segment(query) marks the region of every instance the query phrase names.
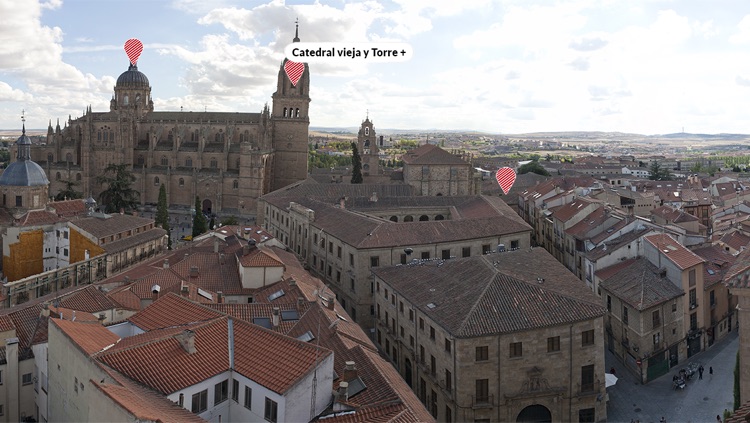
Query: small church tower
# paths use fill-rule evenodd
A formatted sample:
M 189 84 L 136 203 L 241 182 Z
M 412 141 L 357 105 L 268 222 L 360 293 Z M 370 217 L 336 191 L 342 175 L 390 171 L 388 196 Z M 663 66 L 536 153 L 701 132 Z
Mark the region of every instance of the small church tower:
M 364 176 L 381 174 L 379 163 L 379 152 L 377 139 L 373 124 L 369 119 L 369 113 L 362 123 L 358 133 L 357 147 L 360 153 L 362 164 L 362 172 Z

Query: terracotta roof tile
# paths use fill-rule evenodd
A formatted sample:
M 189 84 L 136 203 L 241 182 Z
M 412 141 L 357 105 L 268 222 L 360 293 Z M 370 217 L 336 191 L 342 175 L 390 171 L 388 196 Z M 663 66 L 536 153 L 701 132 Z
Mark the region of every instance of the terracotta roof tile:
M 71 217 L 83 215 L 87 213 L 84 200 L 82 199 L 72 199 L 70 200 L 56 201 L 48 203 L 47 206 L 51 211 L 59 216 L 64 217 Z
M 12 320 L 11 319 L 8 315 L 3 315 L 1 316 L 0 317 L 0 332 L 6 332 L 8 331 L 15 330 L 15 325 L 14 325 Z
M 111 253 L 123 251 L 143 243 L 165 237 L 167 235 L 167 231 L 161 228 L 153 228 L 146 231 L 135 234 L 119 240 L 103 244 L 102 247 L 106 252 Z
M 183 260 L 170 267 L 175 273 L 188 282 L 194 284 L 199 287 L 214 292 L 222 292 L 227 295 L 236 295 L 251 294 L 253 291 L 243 288 L 240 280 L 236 261 L 226 253 L 212 253 L 193 253 Z M 197 276 L 191 277 L 191 267 L 197 267 L 198 271 Z M 238 245 L 237 241 L 235 237 L 227 238 L 227 240 L 232 239 L 234 243 Z M 221 254 L 224 254 L 224 264 L 221 264 Z
M 237 252 L 237 256 L 241 265 L 244 267 L 282 267 L 283 265 L 273 251 L 261 246 L 259 246 L 252 249 L 247 255 L 243 255 L 241 250 Z
M 703 259 L 698 256 L 680 244 L 675 240 L 666 234 L 655 234 L 644 237 L 645 240 L 655 247 L 671 261 L 682 270 L 684 270 L 697 265 L 703 262 Z
M 59 302 L 60 306 L 71 309 L 83 311 L 91 313 L 96 313 L 102 311 L 115 309 L 116 305 L 112 303 L 106 295 L 93 285 L 88 285 L 83 289 L 63 298 Z
M 150 421 L 164 423 L 175 423 L 206 422 L 202 418 L 153 391 L 131 382 L 124 382 L 128 379 L 123 377 L 124 384 L 101 383 L 95 380 L 91 380 L 92 385 L 103 392 L 102 393 L 110 398 L 121 407 L 131 413 L 137 421 Z
M 560 206 L 554 209 L 553 217 L 558 220 L 562 222 L 566 222 L 581 212 L 582 209 L 584 209 L 590 205 L 594 204 L 594 201 L 584 198 L 579 197 L 570 203 Z
M 750 244 L 750 237 L 746 235 L 740 231 L 735 230 L 721 236 L 720 241 L 737 251 L 742 251 L 743 248 Z
M 51 318 L 65 320 L 90 323 L 93 322 L 99 322 L 99 318 L 91 313 L 62 307 L 56 307 L 50 304 L 49 309 Z
M 88 217 L 71 222 L 71 224 L 83 231 L 88 233 L 97 238 L 102 238 L 120 233 L 124 231 L 136 229 L 154 222 L 153 219 L 144 218 L 127 214 L 122 214 L 114 213 L 105 218 L 97 217 Z
M 173 293 L 163 295 L 155 302 L 130 318 L 129 321 L 145 331 L 149 331 L 155 329 L 183 325 L 191 323 L 207 321 L 223 317 L 223 314 L 201 306 L 194 302 Z
M 19 226 L 26 226 L 45 225 L 63 221 L 66 220 L 57 216 L 57 215 L 46 210 L 30 210 L 18 219 L 15 223 Z
M 84 322 L 56 319 L 52 318 L 49 322 L 55 325 L 63 332 L 84 352 L 88 355 L 96 353 L 117 343 L 120 339 L 119 337 L 98 323 Z

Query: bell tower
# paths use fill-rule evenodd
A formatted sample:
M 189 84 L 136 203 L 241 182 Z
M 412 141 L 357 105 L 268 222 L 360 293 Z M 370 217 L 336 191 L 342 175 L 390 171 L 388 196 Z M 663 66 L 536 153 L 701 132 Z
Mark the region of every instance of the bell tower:
M 366 118 L 361 124 L 358 134 L 357 144 L 362 163 L 362 172 L 364 176 L 381 174 L 379 166 L 379 152 L 376 134 L 374 128 L 373 122 L 369 120 L 369 111 Z
M 287 74 L 286 68 L 291 66 L 289 60 L 285 58 L 280 66 L 277 83 L 277 90 L 272 96 L 272 110 L 271 117 L 273 128 L 273 143 L 274 151 L 271 190 L 275 190 L 307 178 L 309 118 L 308 114 L 310 99 L 309 95 L 310 77 L 309 66 L 303 62 L 303 71 L 298 81 L 294 84 Z M 297 22 L 293 42 L 300 42 Z

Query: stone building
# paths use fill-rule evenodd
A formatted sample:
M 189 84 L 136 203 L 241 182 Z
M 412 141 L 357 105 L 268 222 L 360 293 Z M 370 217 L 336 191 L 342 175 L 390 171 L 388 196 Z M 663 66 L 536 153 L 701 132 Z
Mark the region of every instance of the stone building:
M 603 320 L 605 310 L 600 301 L 587 287 L 544 250 L 524 249 L 449 260 L 424 260 L 401 266 L 373 269 L 376 313 L 376 343 L 438 421 L 569 421 L 592 422 L 606 420 Z
M 405 185 L 319 184 L 308 181 L 263 196 L 259 201 L 258 222 L 296 254 L 309 268 L 311 273 L 329 283 L 341 304 L 358 323 L 368 330 L 373 327 L 374 306 L 371 285 L 371 270 L 378 267 L 404 264 L 414 259 L 444 259 L 479 255 L 499 249 L 529 248 L 531 228 L 499 197 L 479 196 L 412 196 L 413 188 Z
M 43 170 L 38 164 L 31 160 L 31 141 L 26 134 L 24 122 L 21 136 L 17 140 L 15 144 L 16 156 L 16 161 L 10 164 L 0 175 L 0 191 L 2 195 L 2 206 L 7 209 L 15 216 L 19 216 L 28 210 L 44 208 L 48 199 L 48 188 L 49 182 Z
M 88 107 L 83 117 L 68 120 L 64 128 L 48 126 L 46 145 L 35 146 L 31 155 L 42 167 L 51 181 L 50 192 L 57 193 L 70 181 L 80 183 L 79 190 L 96 198 L 105 187 L 96 183 L 96 179 L 110 163 L 129 165 L 136 177 L 133 188 L 139 191 L 141 204 L 156 204 L 160 185 L 165 183 L 168 203 L 172 206 L 193 207 L 196 195 L 201 198 L 203 212 L 254 213 L 257 197 L 307 177 L 310 72 L 307 64 L 297 84 L 292 84 L 284 69 L 286 58 L 279 68 L 276 92 L 272 96 L 271 108 L 267 106 L 259 113 L 155 111 L 148 78 L 134 64 L 118 77 L 108 112 L 94 112 Z
M 480 194 L 481 184 L 481 179 L 480 175 L 475 176 L 470 160 L 465 160 L 459 155 L 450 153 L 435 145 L 425 144 L 403 154 L 402 159 L 404 163 L 403 170 L 403 177 L 405 183 L 414 187 L 416 195 L 439 196 L 471 195 Z
M 375 176 L 383 173 L 379 160 L 379 146 L 383 146 L 383 136 L 378 140 L 374 127 L 368 116 L 362 123 L 358 134 L 357 143 L 357 147 L 360 154 L 362 165 L 362 172 L 363 176 Z

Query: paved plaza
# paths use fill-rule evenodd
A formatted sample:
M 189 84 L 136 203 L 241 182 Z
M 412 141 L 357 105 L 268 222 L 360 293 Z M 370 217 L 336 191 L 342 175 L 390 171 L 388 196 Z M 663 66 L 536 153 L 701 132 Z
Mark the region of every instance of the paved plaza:
M 606 351 L 606 369 L 614 367 L 619 379 L 615 385 L 607 389 L 609 395 L 608 410 L 608 422 L 625 422 L 638 421 L 642 423 L 658 423 L 663 416 L 667 422 L 703 422 L 712 423 L 716 422 L 716 415 L 723 415 L 724 409 L 733 410 L 733 374 L 739 343 L 738 334 L 736 330 L 707 350 L 695 355 L 688 361 L 679 364 L 668 373 L 645 385 L 640 384 L 635 375 L 627 371 L 622 363 L 618 361 L 612 353 Z M 672 389 L 672 378 L 679 370 L 692 362 L 701 363 L 705 369 L 703 379 L 699 381 L 697 372 L 683 390 Z M 709 375 L 709 367 L 713 367 L 713 375 Z

